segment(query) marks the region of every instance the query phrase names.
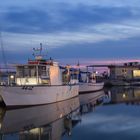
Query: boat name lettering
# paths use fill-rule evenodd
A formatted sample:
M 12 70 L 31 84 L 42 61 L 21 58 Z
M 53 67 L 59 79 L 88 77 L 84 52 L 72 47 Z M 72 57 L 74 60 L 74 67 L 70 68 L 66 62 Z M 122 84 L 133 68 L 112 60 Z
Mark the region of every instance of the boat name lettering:
M 27 90 L 32 90 L 33 88 L 33 86 L 23 86 L 22 89 Z

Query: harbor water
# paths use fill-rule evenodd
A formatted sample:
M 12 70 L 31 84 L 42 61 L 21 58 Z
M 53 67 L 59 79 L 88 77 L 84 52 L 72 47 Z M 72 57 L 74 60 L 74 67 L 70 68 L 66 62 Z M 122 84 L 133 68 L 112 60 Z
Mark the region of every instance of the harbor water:
M 125 140 L 123 139 L 132 140 L 138 140 L 140 136 L 140 87 L 114 87 L 96 92 L 92 93 L 82 94 L 77 97 L 64 101 L 52 104 L 47 105 L 30 107 L 17 109 L 13 109 L 7 110 L 1 107 L 0 110 L 0 140 L 94 140 L 92 139 L 99 140 Z

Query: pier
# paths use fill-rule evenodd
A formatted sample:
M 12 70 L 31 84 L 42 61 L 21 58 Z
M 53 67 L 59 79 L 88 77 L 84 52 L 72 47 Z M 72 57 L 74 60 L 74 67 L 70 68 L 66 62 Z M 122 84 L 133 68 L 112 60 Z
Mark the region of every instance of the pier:
M 130 85 L 140 85 L 140 63 L 138 62 L 127 62 L 129 63 L 115 64 L 106 64 L 96 65 L 98 64 L 93 65 L 89 65 L 88 64 L 87 69 L 90 68 L 101 68 L 105 67 L 108 68 L 109 72 L 109 73 L 106 74 L 108 75 L 103 75 L 102 79 L 105 83 L 105 85 L 115 85 L 120 86 L 127 85 L 125 86 Z

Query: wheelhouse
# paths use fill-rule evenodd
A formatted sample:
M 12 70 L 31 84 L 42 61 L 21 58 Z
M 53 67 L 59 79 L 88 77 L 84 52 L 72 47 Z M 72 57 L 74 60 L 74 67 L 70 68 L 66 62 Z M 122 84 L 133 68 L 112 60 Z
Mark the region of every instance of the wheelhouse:
M 30 60 L 29 59 L 28 64 L 22 65 L 17 65 L 16 68 L 16 84 L 19 85 L 37 85 L 44 84 L 51 85 L 51 81 L 55 81 L 51 78 L 54 78 L 55 72 L 58 76 L 59 75 L 61 74 L 57 71 L 59 71 L 59 67 L 57 62 L 53 62 L 52 60 Z M 58 82 L 57 84 L 59 83 L 57 78 L 56 76 L 56 81 Z M 53 71 L 51 70 L 54 69 Z M 54 82 L 53 84 L 55 84 Z

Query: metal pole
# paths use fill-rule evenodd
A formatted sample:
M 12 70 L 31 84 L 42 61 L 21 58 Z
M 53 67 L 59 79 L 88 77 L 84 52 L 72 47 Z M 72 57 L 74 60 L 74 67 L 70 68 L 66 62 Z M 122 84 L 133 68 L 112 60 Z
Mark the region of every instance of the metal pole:
M 88 67 L 87 65 L 86 76 L 87 84 L 89 82 L 88 75 Z
M 37 84 L 39 84 L 39 74 L 38 69 L 39 71 L 38 66 L 37 64 L 36 69 L 36 74 L 37 80 Z

